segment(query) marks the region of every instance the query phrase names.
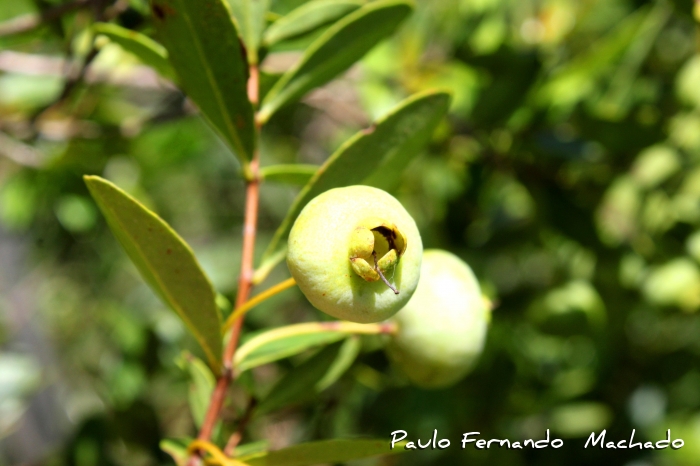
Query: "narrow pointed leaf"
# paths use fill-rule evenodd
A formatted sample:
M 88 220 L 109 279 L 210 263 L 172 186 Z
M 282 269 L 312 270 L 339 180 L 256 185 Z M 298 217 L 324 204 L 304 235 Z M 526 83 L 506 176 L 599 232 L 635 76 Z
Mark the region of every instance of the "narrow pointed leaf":
M 256 454 L 263 453 L 269 450 L 269 441 L 265 440 L 261 440 L 237 446 L 234 450 L 232 457 L 237 458 L 243 456 L 251 456 Z
M 239 347 L 234 358 L 233 366 L 239 373 L 253 367 L 298 354 L 312 347 L 330 344 L 352 335 L 385 333 L 391 330 L 391 324 L 362 324 L 344 321 L 332 321 L 330 322 L 314 322 L 295 324 L 269 330 L 256 334 Z
M 256 409 L 256 414 L 260 415 L 280 408 L 312 400 L 320 393 L 340 378 L 352 364 L 358 355 L 361 346 L 359 338 L 353 337 L 342 342 L 330 345 L 288 373 L 277 383 Z
M 253 284 L 257 285 L 263 282 L 278 264 L 285 259 L 287 251 L 286 244 L 279 244 L 277 250 L 268 255 L 266 254 L 258 267 L 255 271 L 253 277 Z
M 269 46 L 279 42 L 300 36 L 309 33 L 322 26 L 337 20 L 346 15 L 356 10 L 365 3 L 363 0 L 315 0 L 302 5 L 283 17 L 274 22 L 265 32 L 264 39 L 264 43 Z
M 362 348 L 362 342 L 358 336 L 352 336 L 344 341 L 333 363 L 328 369 L 321 379 L 316 382 L 313 390 L 320 393 L 328 388 L 341 378 L 344 373 L 353 365 Z
M 275 329 L 263 333 L 253 338 L 241 346 L 236 353 L 234 361 L 234 366 L 239 373 L 252 368 L 299 354 L 311 348 L 326 345 L 346 338 L 347 334 L 335 331 L 324 331 L 320 332 L 287 334 L 283 332 L 277 332 L 281 329 Z
M 252 64 L 258 64 L 258 52 L 266 22 L 265 18 L 269 4 L 268 0 L 226 0 L 230 6 L 233 16 L 236 21 L 240 35 L 246 47 L 248 61 Z
M 152 0 L 152 10 L 159 38 L 168 51 L 169 58 L 177 74 L 182 88 L 197 105 L 205 117 L 217 130 L 243 163 L 251 159 L 255 144 L 255 132 L 252 106 L 247 98 L 247 85 L 248 67 L 235 25 L 228 7 L 222 0 Z
M 278 81 L 282 77 L 282 73 L 270 73 L 260 70 L 259 74 L 260 80 L 259 97 L 262 101 L 265 97 Z
M 147 36 L 136 31 L 127 29 L 115 24 L 109 23 L 98 23 L 93 26 L 95 33 L 106 36 L 109 40 L 117 44 L 125 50 L 134 55 L 145 64 L 153 68 L 163 77 L 172 81 L 177 81 L 176 75 L 168 59 L 167 49 Z
M 215 387 L 216 380 L 214 375 L 204 362 L 198 358 L 186 352 L 182 357 L 182 368 L 188 372 L 190 380 L 189 394 L 188 399 L 193 418 L 195 422 L 196 427 L 201 427 L 208 407 L 211 399 L 211 395 Z
M 185 466 L 189 456 L 186 449 L 193 439 L 189 438 L 182 438 L 178 439 L 162 439 L 159 444 L 160 449 L 169 455 L 173 460 L 177 466 Z
M 265 453 L 237 458 L 250 466 L 308 466 L 322 464 L 332 464 L 384 455 L 400 453 L 404 451 L 403 447 L 390 449 L 390 441 L 377 439 L 338 439 L 305 443 L 279 450 Z
M 305 205 L 316 196 L 329 189 L 357 184 L 369 184 L 384 188 L 398 180 L 402 170 L 408 163 L 427 143 L 434 130 L 449 108 L 450 97 L 448 93 L 437 91 L 428 91 L 408 98 L 368 129 L 357 133 L 326 160 L 309 182 L 300 192 L 265 252 L 262 261 L 266 266 L 266 270 L 271 270 L 274 265 L 273 260 L 281 261 L 284 257 L 287 236 L 295 220 Z M 261 281 L 265 278 L 258 272 L 256 279 Z
M 314 389 L 315 384 L 324 377 L 337 357 L 342 343 L 335 343 L 329 345 L 289 372 L 274 385 L 270 392 L 256 408 L 256 415 L 262 415 L 281 408 L 298 404 L 315 398 L 318 394 Z
M 296 164 L 292 164 L 288 165 L 277 165 L 260 168 L 260 175 L 263 180 L 287 184 L 298 185 L 305 186 L 320 167 L 316 165 Z
M 279 108 L 297 100 L 310 90 L 326 83 L 344 71 L 361 58 L 378 43 L 393 33 L 403 19 L 407 17 L 412 10 L 412 4 L 405 0 L 378 0 L 367 5 L 348 15 L 333 25 L 310 46 L 298 64 L 286 73 L 267 95 L 264 100 L 259 115 L 260 121 L 265 122 Z
M 215 301 L 215 293 L 211 283 L 202 270 L 191 249 L 185 242 L 168 224 L 133 198 L 108 181 L 96 176 L 84 176 L 85 181 L 93 197 L 104 215 L 111 230 L 152 289 L 179 315 L 202 347 L 212 368 L 217 373 L 221 365 L 222 342 L 221 333 L 221 320 Z

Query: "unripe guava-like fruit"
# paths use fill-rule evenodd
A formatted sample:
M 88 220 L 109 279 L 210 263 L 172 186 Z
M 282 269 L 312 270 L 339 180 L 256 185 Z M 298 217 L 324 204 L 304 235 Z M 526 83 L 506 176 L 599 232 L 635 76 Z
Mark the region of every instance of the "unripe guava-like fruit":
M 398 327 L 387 348 L 388 354 L 393 363 L 401 369 L 415 385 L 425 388 L 442 388 L 456 383 L 471 370 L 483 349 L 487 329 L 490 318 L 490 310 L 482 297 L 478 282 L 469 266 L 453 254 L 440 250 L 426 250 L 423 255 L 420 281 L 416 291 L 407 305 L 392 318 Z
M 361 323 L 379 322 L 393 315 L 407 303 L 415 290 L 419 279 L 422 253 L 422 243 L 415 221 L 394 197 L 379 189 L 366 186 L 350 186 L 326 191 L 309 202 L 300 213 L 290 232 L 288 243 L 287 264 L 301 291 L 316 308 L 336 318 Z

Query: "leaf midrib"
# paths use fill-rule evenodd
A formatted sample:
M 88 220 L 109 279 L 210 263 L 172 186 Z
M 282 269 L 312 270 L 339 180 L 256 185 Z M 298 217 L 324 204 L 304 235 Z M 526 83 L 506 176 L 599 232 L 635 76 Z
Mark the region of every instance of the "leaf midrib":
M 219 363 L 218 359 L 212 353 L 206 340 L 201 333 L 189 318 L 182 308 L 172 296 L 160 277 L 151 266 L 144 253 L 143 249 L 129 232 L 125 225 L 120 219 L 116 212 L 108 203 L 104 206 L 110 211 L 112 218 L 116 220 L 120 227 L 121 231 L 127 235 L 137 250 L 149 271 L 156 281 L 167 302 L 175 310 L 185 323 L 193 332 L 195 336 L 206 353 L 211 363 Z M 155 220 L 160 222 L 161 220 L 156 217 Z M 187 249 L 187 245 L 182 245 Z
M 225 123 L 229 130 L 229 137 L 233 139 L 235 148 L 245 155 L 249 159 L 249 155 L 244 148 L 228 112 L 225 103 L 217 85 L 218 83 L 209 66 L 209 62 L 204 59 L 203 49 L 198 36 L 190 18 L 189 9 L 181 0 L 178 2 L 186 9 L 188 14 L 183 15 L 185 22 L 190 30 L 195 47 L 198 53 L 197 56 L 202 64 L 215 96 L 215 100 L 225 121 Z

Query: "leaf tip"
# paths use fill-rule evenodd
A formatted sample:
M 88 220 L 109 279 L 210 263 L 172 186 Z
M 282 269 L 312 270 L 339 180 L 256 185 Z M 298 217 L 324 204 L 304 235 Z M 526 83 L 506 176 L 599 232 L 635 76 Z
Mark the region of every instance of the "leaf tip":
M 415 0 L 405 0 L 403 3 L 411 10 L 415 10 L 416 6 L 416 4 Z
M 83 175 L 83 180 L 90 191 L 92 191 L 92 188 L 101 181 L 104 180 L 100 177 L 95 175 Z

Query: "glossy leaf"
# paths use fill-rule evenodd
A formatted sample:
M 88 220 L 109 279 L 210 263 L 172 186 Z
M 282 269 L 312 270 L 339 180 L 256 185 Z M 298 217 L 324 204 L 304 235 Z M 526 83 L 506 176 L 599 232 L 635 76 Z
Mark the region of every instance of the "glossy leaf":
M 93 197 L 106 218 L 108 225 L 143 277 L 155 292 L 180 316 L 202 347 L 212 368 L 218 371 L 221 365 L 222 342 L 221 335 L 221 319 L 216 305 L 214 289 L 198 263 L 191 249 L 168 224 L 129 195 L 108 181 L 96 176 L 84 176 L 85 181 Z
M 136 31 L 124 28 L 116 24 L 110 23 L 97 23 L 93 27 L 96 34 L 100 34 L 105 36 L 111 41 L 117 44 L 125 50 L 134 55 L 145 64 L 155 69 L 161 76 L 172 81 L 177 81 L 175 73 L 168 59 L 167 49 L 147 36 Z
M 356 134 L 329 157 L 299 194 L 284 220 L 276 232 L 264 255 L 262 262 L 270 270 L 274 264 L 273 259 L 280 261 L 284 258 L 283 252 L 286 248 L 286 239 L 295 220 L 305 205 L 316 196 L 329 189 L 357 184 L 370 184 L 384 188 L 398 180 L 402 170 L 408 163 L 426 144 L 435 128 L 448 110 L 450 98 L 448 93 L 437 91 L 430 91 L 415 95 L 402 102 L 387 115 L 378 121 L 371 127 Z M 262 280 L 261 273 L 256 278 Z
M 310 90 L 326 83 L 347 69 L 364 55 L 378 43 L 393 33 L 400 23 L 412 10 L 411 4 L 404 0 L 380 0 L 366 5 L 337 22 L 313 43 L 307 50 L 298 64 L 286 73 L 267 95 L 264 100 L 259 115 L 259 120 L 265 122 L 279 108 L 297 100 Z
M 304 333 L 287 333 L 279 331 L 287 328 L 281 328 L 268 331 L 254 337 L 239 348 L 234 359 L 234 367 L 240 372 L 265 364 L 296 355 L 311 348 L 328 344 L 338 341 L 346 337 L 346 334 L 335 331 L 316 331 Z
M 153 0 L 152 9 L 159 37 L 169 52 L 169 58 L 178 76 L 183 89 L 244 163 L 251 159 L 255 144 L 255 132 L 252 107 L 247 97 L 248 64 L 244 57 L 236 28 L 227 5 L 221 0 L 199 0 L 195 2 L 184 0 Z
M 263 364 L 294 355 L 313 347 L 332 343 L 351 335 L 371 335 L 393 331 L 394 327 L 391 323 L 363 324 L 345 321 L 332 321 L 328 322 L 315 322 L 295 324 L 273 329 L 259 333 L 246 341 L 237 351 L 233 363 L 238 372 Z
M 259 59 L 258 52 L 260 45 L 265 24 L 265 16 L 268 10 L 269 3 L 268 0 L 226 0 L 230 6 L 240 34 L 246 47 L 248 61 L 252 64 L 257 64 Z
M 386 128 L 386 132 L 375 136 L 371 142 L 367 142 L 367 149 L 383 155 L 378 158 L 379 162 L 371 174 L 364 179 L 362 183 L 386 190 L 392 190 L 399 185 L 403 170 L 414 157 L 419 154 L 428 143 L 437 126 L 447 113 L 450 105 L 450 95 L 445 92 L 428 92 L 414 97 L 405 102 L 392 121 L 392 128 Z M 384 129 L 377 126 L 376 133 Z
M 286 374 L 283 378 L 278 381 L 267 396 L 258 406 L 256 410 L 256 414 L 263 414 L 280 408 L 307 401 L 314 398 L 318 394 L 327 388 L 340 378 L 352 364 L 359 353 L 361 347 L 359 337 L 348 338 L 345 342 L 330 345 Z
M 291 164 L 287 165 L 277 165 L 260 168 L 260 175 L 263 180 L 286 184 L 299 185 L 303 186 L 308 183 L 311 178 L 320 167 L 316 165 L 296 164 Z
M 312 442 L 301 444 L 275 451 L 237 458 L 250 466 L 307 466 L 330 463 L 330 464 L 339 463 L 360 459 L 404 452 L 403 448 L 390 449 L 390 440 L 358 439 L 337 439 L 332 440 Z
M 319 27 L 337 20 L 362 6 L 365 2 L 361 0 L 315 0 L 302 5 L 276 21 L 265 31 L 264 42 L 268 46 L 311 32 Z

